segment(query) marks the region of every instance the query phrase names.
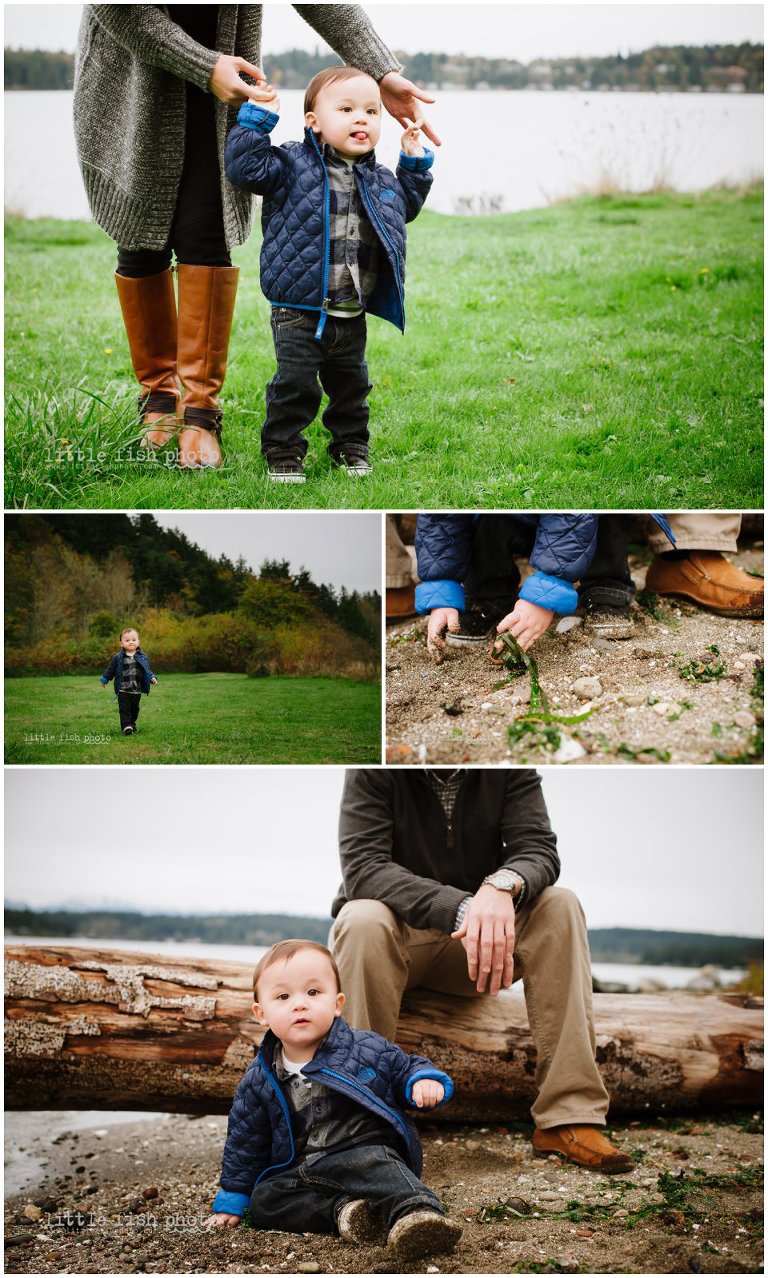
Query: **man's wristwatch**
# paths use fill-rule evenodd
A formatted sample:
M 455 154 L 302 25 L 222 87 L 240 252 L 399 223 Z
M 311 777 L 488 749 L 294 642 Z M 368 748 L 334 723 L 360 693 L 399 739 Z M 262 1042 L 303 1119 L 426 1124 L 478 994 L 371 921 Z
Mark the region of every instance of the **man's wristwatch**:
M 501 891 L 509 892 L 514 900 L 519 896 L 523 889 L 524 883 L 521 877 L 514 873 L 507 870 L 500 870 L 485 877 L 482 882 L 482 886 L 488 884 Z

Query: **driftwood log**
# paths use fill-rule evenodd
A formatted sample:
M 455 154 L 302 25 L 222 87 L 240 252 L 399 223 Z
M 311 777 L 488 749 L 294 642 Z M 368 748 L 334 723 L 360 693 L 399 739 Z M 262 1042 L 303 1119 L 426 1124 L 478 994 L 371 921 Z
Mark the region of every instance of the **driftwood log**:
M 262 1036 L 251 1014 L 251 971 L 235 963 L 84 948 L 17 946 L 6 949 L 6 1109 L 129 1109 L 192 1113 L 227 1113 L 236 1086 Z M 598 1064 L 612 1099 L 612 1114 L 673 1112 L 758 1104 L 762 1095 L 763 1022 L 760 1000 L 677 994 L 595 995 Z M 465 1000 L 424 992 L 404 1004 L 397 1039 L 405 1050 L 425 1053 L 456 1080 L 456 1098 L 439 1115 L 440 1121 L 499 1121 L 526 1118 L 534 1095 L 535 1054 L 522 998 L 514 991 L 493 999 Z

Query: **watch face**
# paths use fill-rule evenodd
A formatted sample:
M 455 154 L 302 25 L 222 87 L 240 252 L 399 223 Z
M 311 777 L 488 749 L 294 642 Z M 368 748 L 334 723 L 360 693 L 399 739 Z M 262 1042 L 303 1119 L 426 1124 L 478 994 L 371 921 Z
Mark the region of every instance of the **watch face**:
M 515 885 L 515 879 L 508 873 L 502 871 L 492 874 L 489 878 L 493 885 L 500 889 L 512 889 Z

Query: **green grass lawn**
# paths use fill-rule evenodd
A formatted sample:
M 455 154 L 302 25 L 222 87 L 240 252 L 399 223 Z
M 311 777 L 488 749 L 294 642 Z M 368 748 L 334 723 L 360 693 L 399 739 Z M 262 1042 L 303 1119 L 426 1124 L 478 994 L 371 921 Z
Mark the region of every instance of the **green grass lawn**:
M 90 223 L 11 221 L 7 229 L 6 316 L 6 505 L 13 507 L 181 508 L 188 507 L 438 508 L 442 506 L 554 508 L 746 508 L 762 506 L 762 266 L 762 191 L 586 198 L 540 210 L 496 217 L 449 217 L 426 212 L 410 227 L 406 336 L 376 318 L 368 324 L 374 476 L 357 482 L 331 470 L 322 426 L 309 430 L 308 482 L 303 488 L 269 485 L 258 449 L 266 383 L 274 370 L 267 309 L 258 282 L 259 232 L 234 256 L 242 271 L 225 395 L 226 466 L 217 473 L 181 473 L 157 459 L 136 459 L 135 390 L 113 282 L 114 250 L 109 240 Z
M 272 677 L 258 680 L 234 674 L 165 675 L 147 698 L 142 696 L 138 735 L 126 738 L 120 732 L 117 706 L 112 690 L 102 691 L 96 676 L 27 677 L 6 679 L 6 764 L 310 764 L 377 763 L 381 761 L 380 690 L 378 684 L 330 678 Z

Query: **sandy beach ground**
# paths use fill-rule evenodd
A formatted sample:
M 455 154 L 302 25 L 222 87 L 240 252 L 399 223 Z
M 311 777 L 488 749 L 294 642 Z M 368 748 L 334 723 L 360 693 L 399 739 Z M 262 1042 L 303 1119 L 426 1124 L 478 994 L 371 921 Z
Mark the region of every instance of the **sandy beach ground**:
M 554 712 L 570 717 L 593 711 L 580 725 L 557 727 L 558 742 L 528 733 L 513 744 L 507 728 L 530 710 L 530 680 L 525 676 L 498 687 L 506 673 L 487 662 L 487 645 L 460 649 L 449 647 L 439 666 L 426 653 L 426 618 L 387 627 L 386 676 L 387 762 L 398 764 L 518 763 L 621 764 L 631 763 L 711 764 L 721 755 L 730 761 L 759 762 L 758 734 L 761 711 L 755 695 L 755 662 L 763 653 L 763 623 L 715 616 L 688 602 L 640 594 L 632 609 L 635 625 L 632 638 L 611 641 L 595 634 L 588 625 L 568 619 L 553 626 L 533 647 L 542 686 Z M 761 541 L 727 557 L 747 572 L 763 573 L 763 553 Z M 639 593 L 643 591 L 647 566 L 638 556 L 630 556 L 630 569 Z M 693 677 L 692 664 L 717 666 L 717 678 Z M 524 576 L 530 567 L 520 560 Z
M 617 1143 L 637 1159 L 636 1170 L 619 1178 L 595 1175 L 552 1159 L 533 1159 L 527 1127 L 424 1127 L 425 1177 L 465 1230 L 453 1256 L 428 1258 L 407 1273 L 762 1273 L 762 1143 L 759 1120 L 746 1113 L 729 1119 L 712 1117 L 623 1124 L 612 1128 Z M 206 1233 L 203 1227 L 217 1183 L 227 1120 L 166 1115 L 116 1122 L 113 1114 L 21 1113 L 6 1115 L 6 1273 L 400 1273 L 404 1265 L 381 1247 L 355 1248 L 331 1237 L 238 1229 Z

